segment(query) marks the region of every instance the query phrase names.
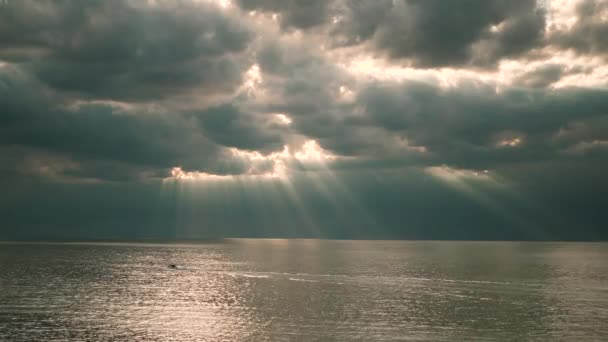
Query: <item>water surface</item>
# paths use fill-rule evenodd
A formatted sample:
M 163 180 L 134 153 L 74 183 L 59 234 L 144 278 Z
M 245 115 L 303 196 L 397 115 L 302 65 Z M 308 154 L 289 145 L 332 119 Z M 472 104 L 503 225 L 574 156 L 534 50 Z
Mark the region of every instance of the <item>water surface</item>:
M 0 243 L 0 341 L 357 341 L 552 340 L 579 341 L 608 340 L 608 244 L 590 243 L 442 242 L 287 240 L 230 240 L 223 243 L 203 244 L 28 244 Z

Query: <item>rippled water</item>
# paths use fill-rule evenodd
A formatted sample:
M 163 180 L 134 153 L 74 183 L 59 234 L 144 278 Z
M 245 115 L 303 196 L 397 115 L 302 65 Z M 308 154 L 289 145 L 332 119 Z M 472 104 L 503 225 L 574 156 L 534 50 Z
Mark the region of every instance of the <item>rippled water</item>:
M 309 240 L 231 240 L 223 243 L 182 245 L 163 244 L 0 244 L 0 341 L 344 341 L 421 340 L 608 340 L 608 245 L 579 243 L 439 242 L 330 241 Z M 171 270 L 169 264 L 179 265 Z

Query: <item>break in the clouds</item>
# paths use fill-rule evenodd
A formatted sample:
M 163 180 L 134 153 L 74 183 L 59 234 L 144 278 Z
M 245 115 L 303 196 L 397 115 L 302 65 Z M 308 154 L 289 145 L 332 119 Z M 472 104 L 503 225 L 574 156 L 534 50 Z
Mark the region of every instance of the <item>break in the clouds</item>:
M 0 2 L 0 174 L 3 191 L 0 197 L 1 237 L 75 237 L 313 236 L 384 238 L 464 238 L 605 239 L 608 235 L 602 195 L 608 188 L 604 172 L 608 170 L 608 1 L 601 0 L 460 0 L 456 1 L 414 0 L 340 0 L 324 1 L 220 0 L 77 1 L 12 0 Z

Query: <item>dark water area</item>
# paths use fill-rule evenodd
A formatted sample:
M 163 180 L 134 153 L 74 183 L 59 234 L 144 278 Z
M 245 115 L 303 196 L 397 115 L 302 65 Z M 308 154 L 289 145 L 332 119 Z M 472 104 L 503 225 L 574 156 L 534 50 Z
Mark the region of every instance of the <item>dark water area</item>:
M 189 244 L 115 243 L 0 243 L 0 341 L 380 341 L 529 340 L 608 341 L 608 243 L 475 242 L 272 240 L 235 240 L 222 242 Z

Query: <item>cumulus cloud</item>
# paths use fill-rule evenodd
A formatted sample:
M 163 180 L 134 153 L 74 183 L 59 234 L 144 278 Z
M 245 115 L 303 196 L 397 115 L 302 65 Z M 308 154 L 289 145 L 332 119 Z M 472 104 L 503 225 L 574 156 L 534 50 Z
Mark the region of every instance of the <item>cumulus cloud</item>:
M 18 63 L 51 87 L 97 98 L 128 99 L 148 99 L 162 97 L 196 87 L 208 93 L 231 90 L 239 84 L 243 65 L 238 60 L 238 53 L 244 51 L 253 34 L 236 19 L 212 4 L 187 1 L 164 1 L 146 2 L 124 1 L 53 2 L 28 0 L 11 2 L 2 6 L 0 13 L 0 58 Z

